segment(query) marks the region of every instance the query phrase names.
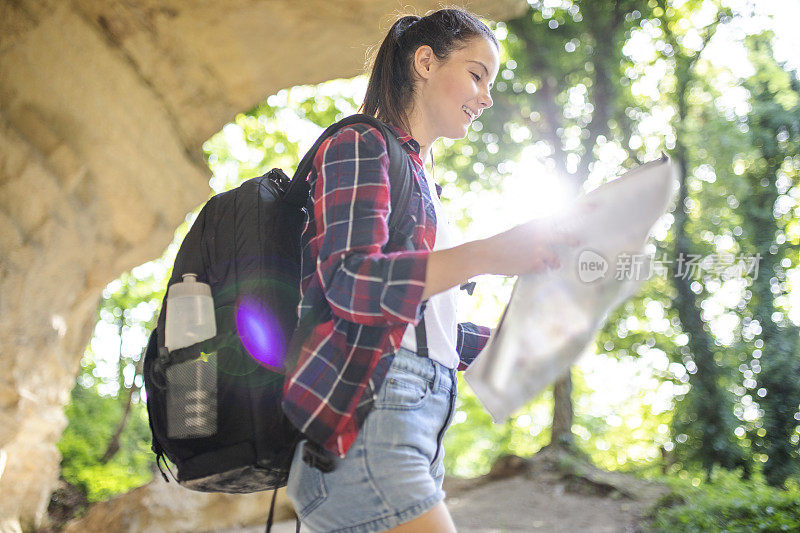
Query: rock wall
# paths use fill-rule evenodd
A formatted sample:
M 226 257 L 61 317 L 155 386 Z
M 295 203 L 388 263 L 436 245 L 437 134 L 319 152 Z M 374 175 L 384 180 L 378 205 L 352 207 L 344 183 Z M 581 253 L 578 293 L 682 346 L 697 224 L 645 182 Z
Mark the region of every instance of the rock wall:
M 153 533 L 208 532 L 259 525 L 263 528 L 267 518 L 273 491 L 241 495 L 200 493 L 185 490 L 173 482 L 167 483 L 158 475 L 152 482 L 117 498 L 94 505 L 83 518 L 69 523 L 62 533 L 108 532 L 142 532 Z M 276 500 L 274 522 L 294 519 L 294 513 L 284 489 L 279 489 Z
M 92 328 L 102 288 L 122 272 L 160 255 L 185 215 L 207 198 L 209 173 L 202 156 L 201 143 L 234 117 L 283 87 L 355 75 L 363 70 L 369 46 L 375 44 L 400 10 L 422 12 L 438 7 L 434 1 L 406 2 L 404 7 L 392 1 L 358 0 L 327 1 L 317 0 L 227 0 L 223 2 L 193 2 L 189 0 L 8 0 L 0 3 L 0 369 L 0 531 L 17 531 L 22 525 L 43 525 L 47 503 L 58 476 L 59 457 L 55 445 L 66 423 L 63 411 Z M 526 6 L 523 0 L 472 0 L 468 8 L 491 19 L 499 20 L 519 14 Z

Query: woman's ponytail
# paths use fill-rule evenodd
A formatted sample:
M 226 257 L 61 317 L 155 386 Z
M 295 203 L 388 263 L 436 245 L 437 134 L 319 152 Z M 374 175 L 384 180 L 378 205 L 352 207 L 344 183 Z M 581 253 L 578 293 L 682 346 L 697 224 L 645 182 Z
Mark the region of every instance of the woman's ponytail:
M 372 69 L 364 101 L 361 107 L 360 112 L 376 117 L 385 122 L 395 124 L 408 132 L 406 110 L 413 94 L 413 86 L 411 82 L 409 69 L 405 68 L 407 62 L 403 55 L 408 52 L 402 48 L 401 39 L 406 30 L 422 18 L 411 15 L 402 17 L 395 22 L 385 37 L 372 62 Z

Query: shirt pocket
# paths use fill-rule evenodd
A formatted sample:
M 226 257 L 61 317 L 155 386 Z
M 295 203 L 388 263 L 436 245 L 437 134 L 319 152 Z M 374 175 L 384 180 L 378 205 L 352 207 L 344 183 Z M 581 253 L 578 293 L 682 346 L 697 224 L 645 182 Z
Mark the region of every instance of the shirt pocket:
M 432 391 L 433 383 L 427 379 L 411 372 L 392 368 L 387 374 L 377 395 L 374 407 L 380 409 L 413 410 L 421 408 Z

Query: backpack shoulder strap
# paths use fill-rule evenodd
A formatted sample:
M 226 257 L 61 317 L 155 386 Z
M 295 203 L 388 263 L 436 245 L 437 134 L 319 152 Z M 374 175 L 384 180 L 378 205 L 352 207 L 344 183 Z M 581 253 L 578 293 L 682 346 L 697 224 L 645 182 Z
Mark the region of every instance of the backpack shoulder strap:
M 410 158 L 393 131 L 383 123 L 378 121 L 385 139 L 390 163 L 389 171 L 391 204 L 389 220 L 388 219 L 389 234 L 393 235 L 399 227 L 403 215 L 407 212 L 413 188 L 413 179 Z
M 390 204 L 389 231 L 390 235 L 396 232 L 403 214 L 407 211 L 413 188 L 413 179 L 410 160 L 405 150 L 390 127 L 374 117 L 363 114 L 354 114 L 328 127 L 304 156 L 297 168 L 287 192 L 287 196 L 293 196 L 292 191 L 306 183 L 306 177 L 309 173 L 313 164 L 313 160 L 319 148 L 323 142 L 343 128 L 358 123 L 366 123 L 378 129 L 384 137 L 390 162 L 389 172 L 391 205 Z

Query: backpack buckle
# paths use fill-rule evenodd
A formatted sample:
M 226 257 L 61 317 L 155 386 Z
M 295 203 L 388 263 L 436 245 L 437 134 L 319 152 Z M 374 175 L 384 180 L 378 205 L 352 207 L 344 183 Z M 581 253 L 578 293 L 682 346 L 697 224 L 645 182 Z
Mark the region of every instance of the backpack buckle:
M 327 451 L 312 441 L 308 440 L 302 444 L 303 448 L 302 453 L 302 460 L 308 465 L 313 468 L 316 468 L 324 473 L 332 472 L 335 468 L 335 464 L 332 455 Z

